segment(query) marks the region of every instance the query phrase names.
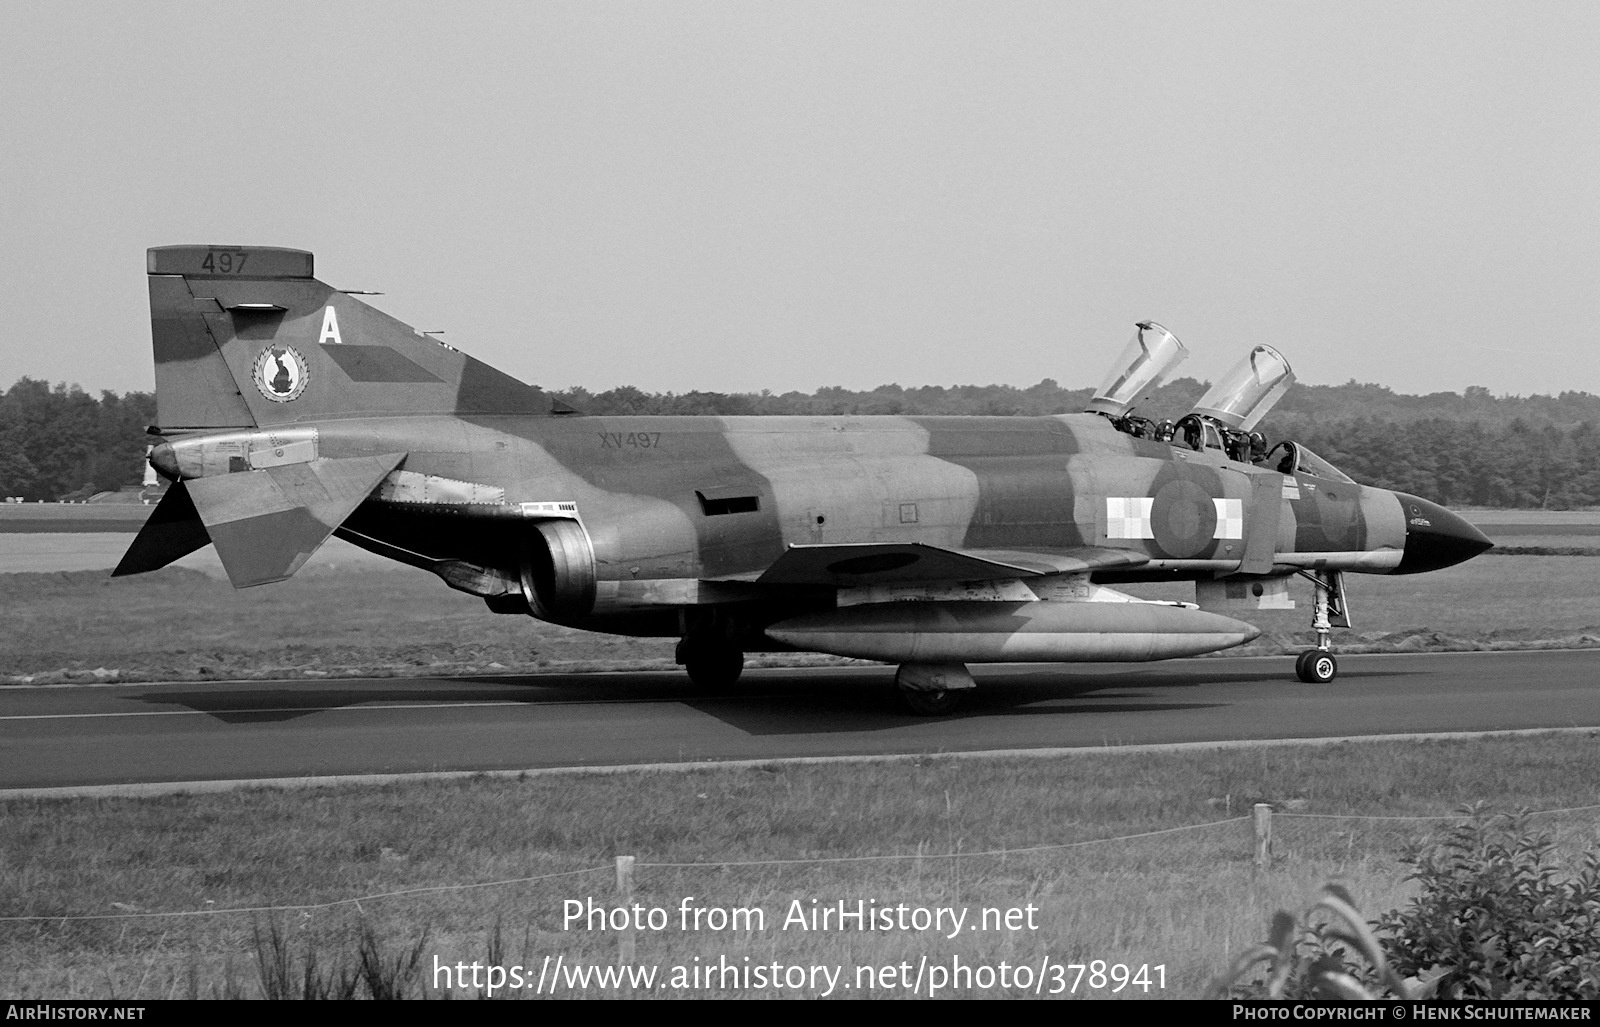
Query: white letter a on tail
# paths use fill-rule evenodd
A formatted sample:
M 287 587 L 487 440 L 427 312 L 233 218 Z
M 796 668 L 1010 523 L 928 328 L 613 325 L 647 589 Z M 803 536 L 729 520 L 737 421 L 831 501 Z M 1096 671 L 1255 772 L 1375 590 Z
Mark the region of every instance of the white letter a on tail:
M 325 309 L 324 319 L 319 339 L 319 344 L 342 344 L 334 306 L 328 305 Z

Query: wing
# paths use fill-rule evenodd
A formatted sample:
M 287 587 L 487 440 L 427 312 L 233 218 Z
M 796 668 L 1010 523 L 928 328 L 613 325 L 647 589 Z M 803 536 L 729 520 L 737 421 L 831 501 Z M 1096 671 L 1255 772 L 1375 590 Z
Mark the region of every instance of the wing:
M 855 586 L 880 583 L 1003 580 L 1067 573 L 1084 573 L 1100 569 L 1134 567 L 1149 561 L 1148 555 L 1106 547 L 1079 547 L 1065 550 L 1025 551 L 986 549 L 952 549 L 917 543 L 860 543 L 852 544 L 793 544 L 756 579 L 757 584 Z

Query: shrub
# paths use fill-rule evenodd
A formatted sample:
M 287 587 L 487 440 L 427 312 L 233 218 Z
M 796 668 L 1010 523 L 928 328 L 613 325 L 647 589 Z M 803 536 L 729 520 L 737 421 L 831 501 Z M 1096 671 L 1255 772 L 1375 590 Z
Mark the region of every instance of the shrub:
M 1565 870 L 1551 832 L 1532 828 L 1527 814 L 1488 815 L 1479 807 L 1467 807 L 1462 820 L 1442 835 L 1409 846 L 1402 858 L 1415 869 L 1407 878 L 1422 885 L 1418 896 L 1403 910 L 1390 911 L 1369 927 L 1344 888 L 1326 884 L 1318 901 L 1299 918 L 1281 910 L 1272 917 L 1268 940 L 1245 951 L 1208 989 L 1206 998 L 1399 998 L 1600 1000 L 1600 850 L 1589 849 L 1574 872 Z
M 1431 977 L 1403 979 L 1387 959 L 1374 934 L 1347 891 L 1338 884 L 1324 884 L 1318 901 L 1298 919 L 1282 909 L 1272 917 L 1268 940 L 1244 951 L 1228 971 L 1210 984 L 1204 998 L 1337 999 L 1369 999 L 1387 997 L 1419 999 L 1432 997 L 1434 983 Z
M 1551 832 L 1531 828 L 1526 815 L 1486 815 L 1478 808 L 1468 808 L 1466 818 L 1439 839 L 1426 841 L 1410 849 L 1404 858 L 1416 868 L 1408 877 L 1421 883 L 1421 892 L 1406 909 L 1385 914 L 1377 926 L 1387 940 L 1393 963 L 1401 973 L 1418 973 L 1429 967 L 1443 970 L 1438 992 L 1442 998 L 1547 999 L 1600 999 L 1600 850 L 1589 849 L 1575 872 L 1564 872 Z

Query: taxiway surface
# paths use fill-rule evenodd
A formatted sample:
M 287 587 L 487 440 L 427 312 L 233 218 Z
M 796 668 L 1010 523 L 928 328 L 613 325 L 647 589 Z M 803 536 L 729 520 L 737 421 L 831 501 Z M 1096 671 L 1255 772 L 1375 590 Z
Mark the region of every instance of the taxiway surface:
M 974 667 L 980 687 L 953 717 L 924 719 L 903 712 L 888 668 L 754 669 L 727 695 L 707 695 L 674 672 L 0 688 L 0 789 L 173 782 L 898 754 L 1600 726 L 1600 650 L 1528 652 L 1342 656 L 1339 679 L 1327 687 L 1294 682 L 1290 658 L 1209 658 L 1140 665 Z

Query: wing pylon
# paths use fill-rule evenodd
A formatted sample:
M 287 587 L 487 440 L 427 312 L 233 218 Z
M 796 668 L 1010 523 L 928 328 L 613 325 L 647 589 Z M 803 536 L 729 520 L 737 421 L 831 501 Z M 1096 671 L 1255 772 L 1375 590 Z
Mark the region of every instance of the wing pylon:
M 755 580 L 762 585 L 820 585 L 843 587 L 876 584 L 954 581 L 997 581 L 1057 574 L 1079 574 L 1102 569 L 1136 567 L 1150 561 L 1147 555 L 1108 547 L 1079 547 L 1067 550 L 1044 552 L 985 549 L 953 549 L 918 543 L 864 543 L 856 544 L 793 544 Z

